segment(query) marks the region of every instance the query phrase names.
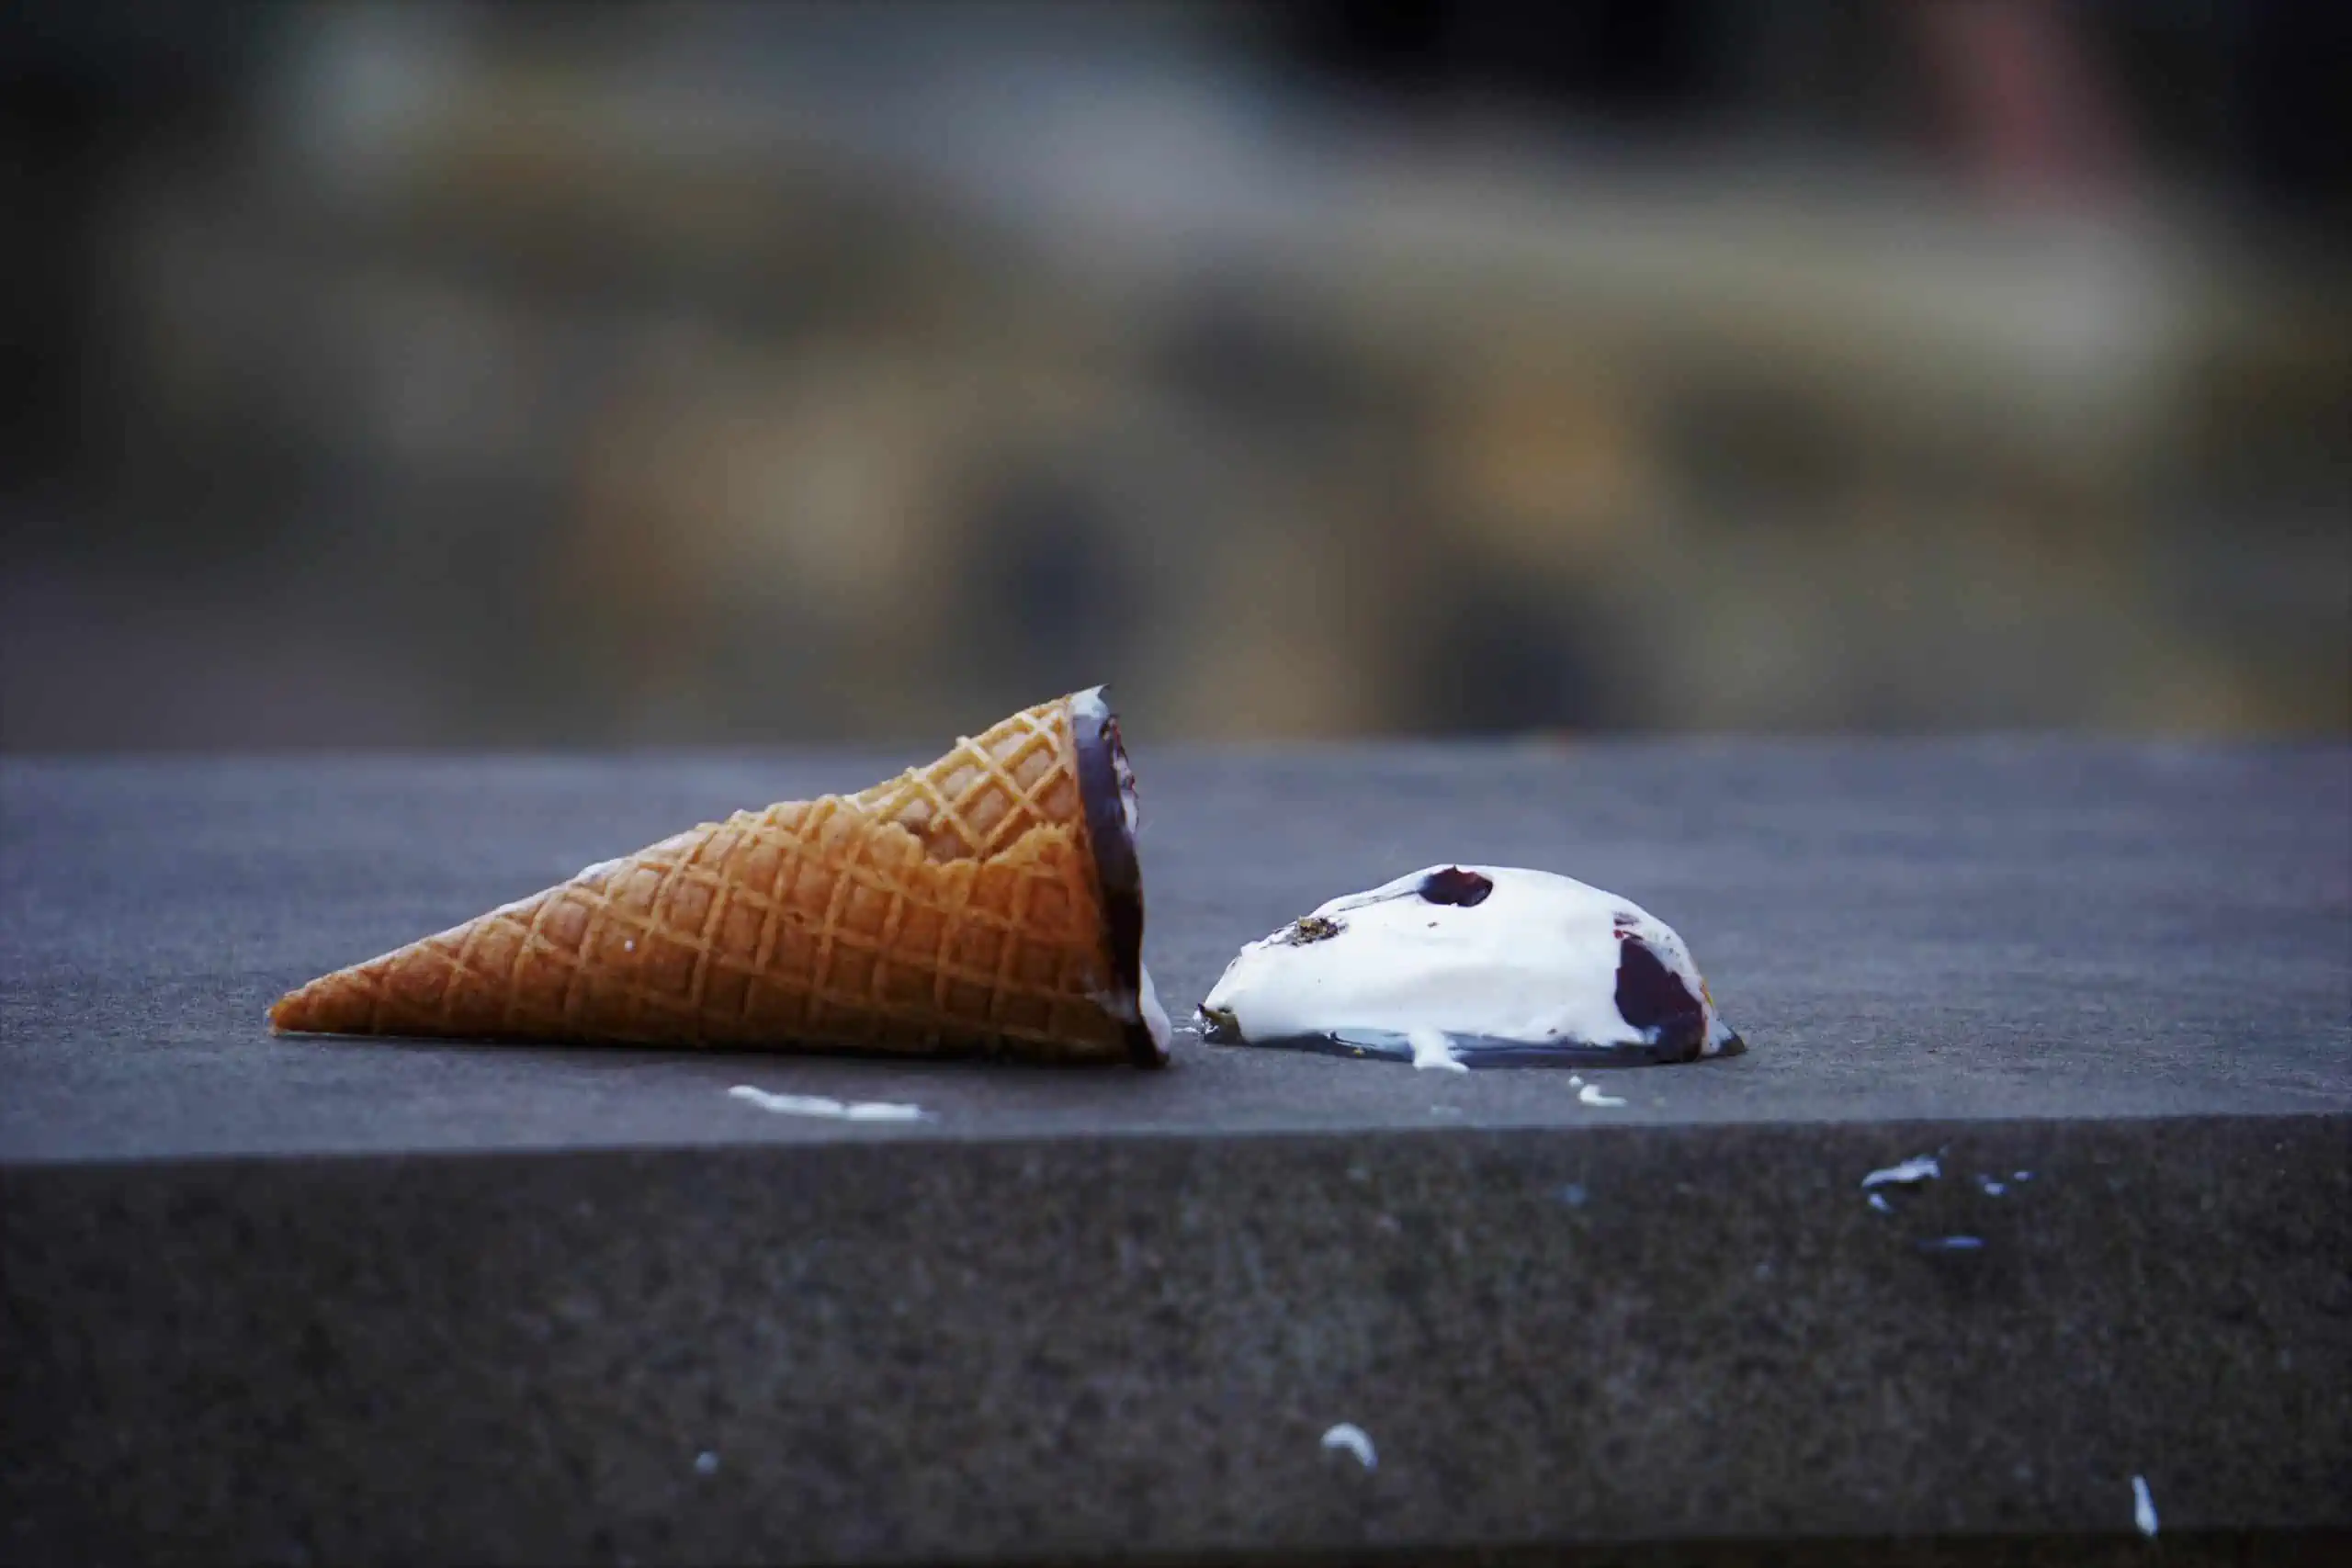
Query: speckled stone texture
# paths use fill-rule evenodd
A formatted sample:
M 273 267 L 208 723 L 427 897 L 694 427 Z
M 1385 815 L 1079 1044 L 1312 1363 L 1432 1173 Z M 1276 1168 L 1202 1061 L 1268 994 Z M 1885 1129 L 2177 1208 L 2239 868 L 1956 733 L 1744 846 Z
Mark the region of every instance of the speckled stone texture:
M 867 782 L 890 758 L 6 763 L 0 806 L 0 1559 L 14 1562 L 199 1558 L 284 1562 L 1047 1559 L 1931 1562 L 2139 1562 L 2130 1478 L 2152 1488 L 2165 1561 L 2331 1561 L 2352 1539 L 2352 751 L 1983 742 L 1349 750 L 1243 755 L 1139 753 L 1151 963 L 1173 1005 L 1195 999 L 1234 946 L 1331 896 L 1436 860 L 1520 862 L 1586 875 L 1676 924 L 1754 1049 L 1736 1061 L 1611 1074 L 1624 1108 L 1582 1106 L 1562 1073 L 1451 1074 L 1180 1042 L 1165 1074 L 270 1039 L 258 1019 L 277 990 L 736 805 Z M 920 1102 L 934 1119 L 907 1127 L 776 1117 L 725 1094 L 745 1081 L 779 1091 Z M 1865 1202 L 1864 1174 L 1928 1152 L 1944 1174 Z M 1372 1435 L 1376 1470 L 1317 1443 L 1340 1420 Z

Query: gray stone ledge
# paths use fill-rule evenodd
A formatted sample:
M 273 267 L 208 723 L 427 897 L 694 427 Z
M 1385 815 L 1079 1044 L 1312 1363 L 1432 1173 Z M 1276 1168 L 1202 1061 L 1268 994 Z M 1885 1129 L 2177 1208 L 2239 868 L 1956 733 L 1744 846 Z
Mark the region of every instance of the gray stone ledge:
M 1233 947 L 1336 892 L 1442 859 L 1545 864 L 1625 892 L 1681 929 L 1753 1051 L 1733 1062 L 1612 1074 L 1622 1110 L 1581 1106 L 1560 1073 L 1442 1074 L 1181 1042 L 1159 1075 L 270 1039 L 258 1014 L 278 989 L 733 806 L 863 782 L 902 759 L 813 754 L 709 759 L 0 763 L 0 1558 L 351 1561 L 1090 1559 L 1962 1562 L 2136 1561 L 2130 1477 L 2147 1478 L 2174 1561 L 2327 1560 L 2352 1523 L 2352 751 L 1998 741 L 1346 749 L 1249 755 L 1143 751 L 1150 962 L 1173 1002 L 1196 998 Z M 936 1119 L 904 1129 L 778 1118 L 726 1096 L 735 1084 L 923 1104 Z M 1938 1150 L 1944 1176 L 1866 1205 L 1867 1171 Z M 1340 1420 L 1372 1434 L 1377 1470 L 1317 1443 Z

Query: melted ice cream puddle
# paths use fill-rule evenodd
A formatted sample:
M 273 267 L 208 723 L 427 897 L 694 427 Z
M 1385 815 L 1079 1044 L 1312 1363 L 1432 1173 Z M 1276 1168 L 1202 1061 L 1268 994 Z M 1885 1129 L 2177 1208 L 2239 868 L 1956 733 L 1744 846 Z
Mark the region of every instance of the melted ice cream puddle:
M 1200 1007 L 1206 1036 L 1212 1043 L 1280 1046 L 1405 1061 L 1422 1067 L 1597 1065 L 1685 1060 L 1741 1051 L 1743 1043 L 1720 1019 L 1679 936 L 1630 901 L 1561 875 L 1517 868 L 1433 866 L 1366 892 L 1332 899 L 1298 921 L 1243 948 Z

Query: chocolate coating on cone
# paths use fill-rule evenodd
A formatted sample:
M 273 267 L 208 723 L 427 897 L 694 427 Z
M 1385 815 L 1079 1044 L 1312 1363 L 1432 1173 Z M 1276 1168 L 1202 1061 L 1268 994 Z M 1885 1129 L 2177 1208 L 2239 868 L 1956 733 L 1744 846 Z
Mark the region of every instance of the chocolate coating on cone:
M 1163 1066 L 1166 1059 L 1141 1018 L 1141 946 L 1144 920 L 1140 869 L 1126 805 L 1132 779 L 1115 715 L 1106 701 L 1106 686 L 1097 686 L 1069 698 L 1069 715 L 1080 791 L 1115 981 L 1135 1017 L 1125 1023 L 1124 1039 L 1130 1058 L 1137 1066 Z

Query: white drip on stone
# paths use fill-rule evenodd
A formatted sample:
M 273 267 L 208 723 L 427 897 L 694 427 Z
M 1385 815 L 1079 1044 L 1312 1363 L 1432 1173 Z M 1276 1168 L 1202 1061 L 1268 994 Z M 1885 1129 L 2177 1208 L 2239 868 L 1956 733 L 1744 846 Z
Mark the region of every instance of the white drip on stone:
M 1860 1186 L 1866 1190 L 1883 1185 L 1907 1186 L 1941 1178 L 1939 1160 L 1935 1155 L 1920 1155 L 1903 1161 L 1897 1165 L 1871 1171 L 1861 1179 Z
M 1172 1032 L 1170 1019 L 1161 1002 L 1148 967 L 1139 964 L 1141 1021 L 1145 1025 L 1157 1049 L 1163 1057 L 1168 1054 Z
M 1407 1038 L 1413 1054 L 1412 1066 L 1418 1070 L 1437 1070 L 1466 1072 L 1468 1068 L 1454 1054 L 1448 1035 L 1442 1030 L 1423 1027 L 1408 1030 Z
M 795 1095 L 767 1091 L 750 1085 L 737 1085 L 729 1089 L 729 1096 L 775 1113 L 864 1122 L 911 1122 L 935 1119 L 918 1105 L 887 1102 L 844 1101 L 827 1097 Z
M 1343 1451 L 1352 1455 L 1366 1471 L 1375 1470 L 1378 1462 L 1376 1450 L 1368 1434 L 1360 1427 L 1352 1423 L 1342 1422 L 1329 1428 L 1320 1438 L 1320 1445 L 1326 1451 Z
M 2133 1496 L 2133 1513 L 2135 1527 L 2143 1537 L 2152 1539 L 2157 1536 L 2159 1529 L 2158 1517 L 2148 1484 L 2143 1475 L 2135 1474 L 2131 1479 Z

